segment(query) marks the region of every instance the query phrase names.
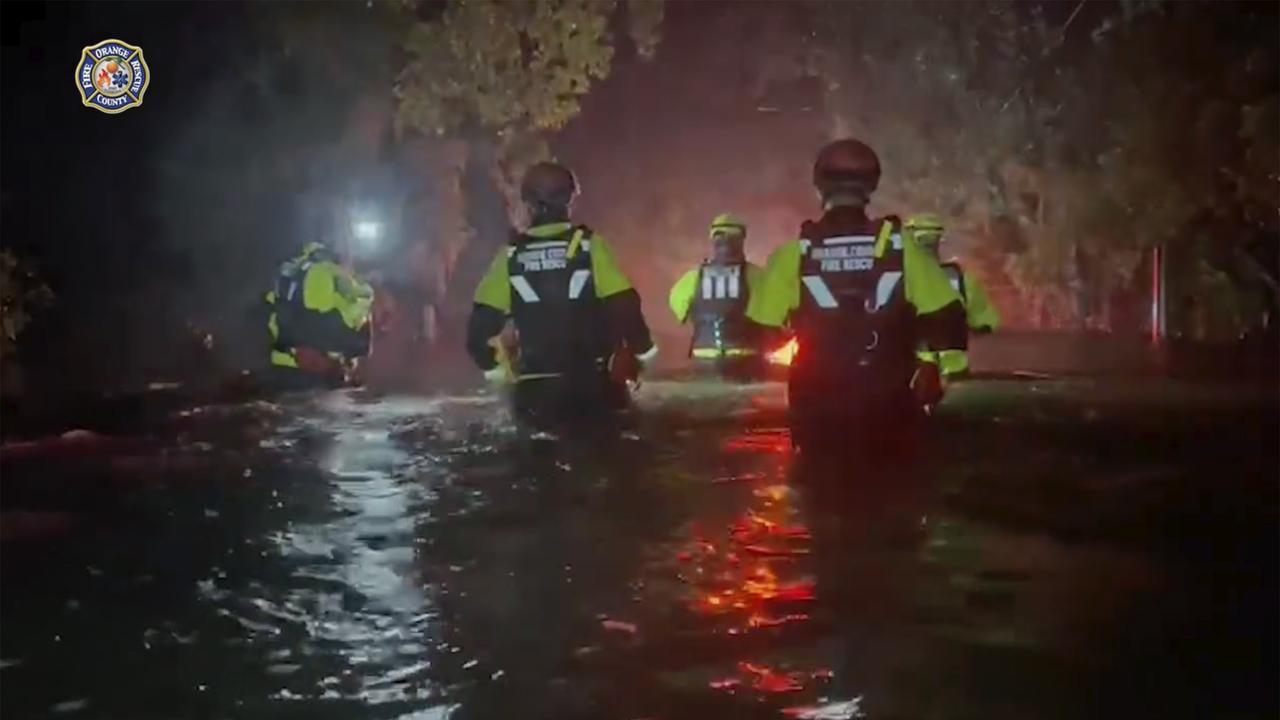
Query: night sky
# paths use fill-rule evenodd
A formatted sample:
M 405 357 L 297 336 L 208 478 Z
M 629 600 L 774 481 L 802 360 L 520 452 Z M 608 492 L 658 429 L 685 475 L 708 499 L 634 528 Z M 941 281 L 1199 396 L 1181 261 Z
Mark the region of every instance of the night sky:
M 3 14 L 3 211 L 3 242 L 33 259 L 59 299 L 31 329 L 24 352 L 40 357 L 42 368 L 75 374 L 93 370 L 81 355 L 87 343 L 101 352 L 93 365 L 108 365 L 159 350 L 145 341 L 146 322 L 123 322 L 136 314 L 156 314 L 163 299 L 147 291 L 175 285 L 198 270 L 161 238 L 155 173 L 158 151 L 203 106 L 201 95 L 217 78 L 221 59 L 235 50 L 234 31 L 243 20 L 240 6 L 232 3 L 152 3 L 130 4 L 84 3 L 3 3 Z M 82 47 L 115 37 L 142 48 L 153 76 L 142 107 L 111 116 L 81 106 L 72 77 Z M 66 332 L 81 335 L 85 342 L 63 342 Z M 95 315 L 96 323 L 76 322 L 87 314 Z

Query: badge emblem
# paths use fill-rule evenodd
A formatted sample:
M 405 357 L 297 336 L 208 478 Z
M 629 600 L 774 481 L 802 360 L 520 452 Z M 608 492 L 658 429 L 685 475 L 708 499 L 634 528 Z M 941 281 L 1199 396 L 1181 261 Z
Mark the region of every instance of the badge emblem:
M 116 39 L 109 39 L 83 49 L 80 61 L 76 70 L 76 82 L 83 104 L 109 114 L 115 114 L 142 104 L 144 94 L 149 84 L 150 73 L 141 48 Z

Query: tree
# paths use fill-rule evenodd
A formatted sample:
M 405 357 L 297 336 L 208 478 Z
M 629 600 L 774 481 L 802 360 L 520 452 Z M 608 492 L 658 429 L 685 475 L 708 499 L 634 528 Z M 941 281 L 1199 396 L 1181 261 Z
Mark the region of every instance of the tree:
M 457 162 L 436 168 L 441 186 L 461 188 L 468 168 L 486 173 L 503 201 L 510 221 L 519 225 L 523 208 L 518 196 L 518 179 L 529 165 L 551 156 L 546 134 L 558 130 L 580 111 L 581 98 L 609 74 L 614 55 L 614 41 L 610 25 L 618 6 L 611 0 L 552 0 L 534 3 L 505 2 L 497 0 L 460 0 L 447 6 L 441 15 L 414 21 L 404 41 L 406 60 L 396 83 L 396 129 L 403 137 L 416 133 L 436 144 L 454 148 L 446 153 Z M 651 57 L 657 43 L 662 14 L 662 2 L 634 0 L 627 5 L 630 34 L 639 54 Z M 440 241 L 445 274 L 451 276 L 476 236 L 476 220 L 454 225 Z M 447 213 L 454 218 L 465 218 L 466 212 L 456 207 Z M 459 191 L 452 196 L 460 203 L 466 194 Z M 472 196 L 472 205 L 486 201 Z
M 416 23 L 404 41 L 409 60 L 400 75 L 396 93 L 399 104 L 396 118 L 398 129 L 413 129 L 440 137 L 458 136 L 476 142 L 490 141 L 498 147 L 491 170 L 511 209 L 518 211 L 513 180 L 527 165 L 545 158 L 548 149 L 537 133 L 560 128 L 580 110 L 580 97 L 609 72 L 613 49 L 607 26 L 616 3 L 578 0 L 515 4 L 496 0 L 462 0 L 451 5 L 438 21 Z
M 1268 209 L 1253 214 L 1274 221 L 1277 196 L 1275 117 L 1275 40 L 1260 29 L 1274 27 L 1274 8 L 1244 7 L 1227 13 L 1203 3 L 1127 2 L 1081 21 L 1083 6 L 989 3 L 825 4 L 816 8 L 814 70 L 826 78 L 833 133 L 863 136 L 880 150 L 887 170 L 878 198 L 903 211 L 927 209 L 943 213 L 965 253 L 992 274 L 1010 278 L 1031 314 L 1022 321 L 1042 325 L 1111 327 L 1110 301 L 1117 292 L 1131 292 L 1150 247 L 1191 239 L 1206 213 L 1237 215 L 1245 203 Z M 1201 267 L 1196 250 L 1188 253 L 1187 266 Z M 1245 41 L 1224 45 L 1225 34 Z

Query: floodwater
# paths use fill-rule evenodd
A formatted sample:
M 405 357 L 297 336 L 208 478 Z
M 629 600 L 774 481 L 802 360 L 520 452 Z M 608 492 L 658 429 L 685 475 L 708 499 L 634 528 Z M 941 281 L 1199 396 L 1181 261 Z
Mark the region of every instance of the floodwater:
M 794 458 L 783 428 L 780 387 L 654 381 L 641 390 L 641 411 L 623 432 L 556 441 L 520 437 L 493 397 L 375 398 L 356 392 L 182 411 L 138 438 L 71 437 L 57 448 L 9 447 L 4 457 L 0 629 L 0 713 L 5 718 L 893 718 L 1272 718 L 1277 716 L 1277 413 L 1275 393 L 1158 381 L 1043 380 L 972 382 L 953 391 L 909 463 Z

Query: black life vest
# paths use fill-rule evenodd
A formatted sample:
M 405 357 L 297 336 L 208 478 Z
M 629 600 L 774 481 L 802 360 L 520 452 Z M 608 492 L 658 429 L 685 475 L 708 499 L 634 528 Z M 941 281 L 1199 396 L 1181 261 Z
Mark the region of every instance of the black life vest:
M 898 222 L 893 218 L 875 221 L 837 211 L 816 222 L 806 222 L 801 230 L 800 305 L 792 319 L 801 345 L 792 373 L 817 377 L 847 377 L 861 385 L 906 386 L 914 367 L 916 345 L 914 335 L 915 311 L 905 297 L 904 256 Z M 882 232 L 887 233 L 877 258 L 877 248 Z
M 523 375 L 549 373 L 564 374 L 600 370 L 613 348 L 602 304 L 596 295 L 591 260 L 591 231 L 584 226 L 576 226 L 557 237 L 540 237 L 524 234 L 515 235 L 508 249 L 508 275 L 511 286 L 512 314 L 519 336 L 518 372 Z
M 745 313 L 749 298 L 748 267 L 746 261 L 732 264 L 716 264 L 708 262 L 701 266 L 691 308 L 691 315 L 694 328 L 692 344 L 692 350 L 714 350 L 722 353 L 729 350 L 753 348 L 753 334 Z

